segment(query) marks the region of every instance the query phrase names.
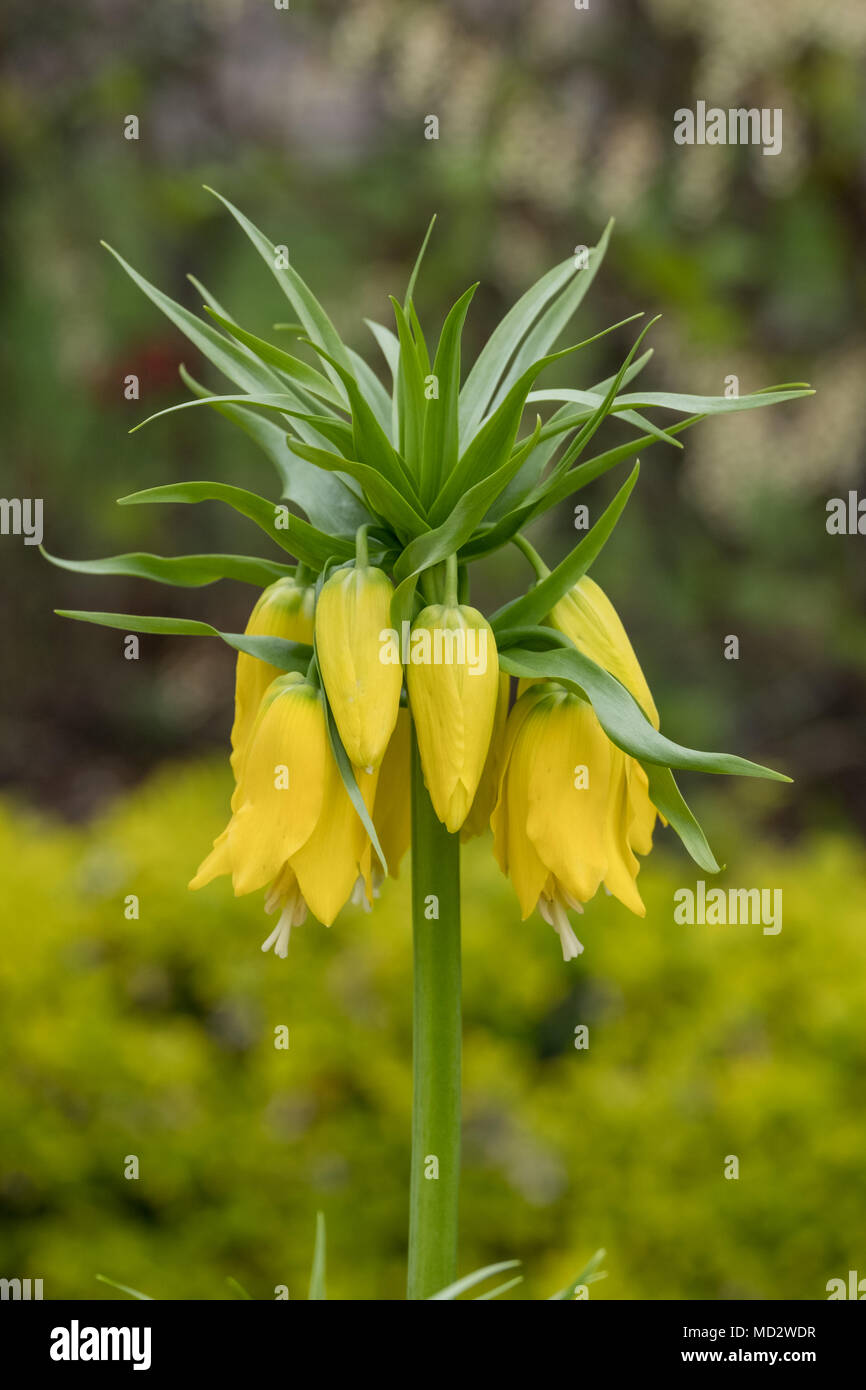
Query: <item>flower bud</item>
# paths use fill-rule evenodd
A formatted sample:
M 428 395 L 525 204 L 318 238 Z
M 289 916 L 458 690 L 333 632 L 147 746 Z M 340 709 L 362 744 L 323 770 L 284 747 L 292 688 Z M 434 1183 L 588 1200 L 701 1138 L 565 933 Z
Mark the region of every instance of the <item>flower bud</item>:
M 245 630 L 247 635 L 275 636 L 312 645 L 313 629 L 314 588 L 301 585 L 291 576 L 276 581 L 262 592 L 250 616 Z M 245 748 L 257 715 L 262 696 L 273 680 L 283 674 L 281 670 L 242 651 L 237 658 L 235 693 L 235 717 L 231 735 L 232 752 L 231 761 L 236 780 L 240 778 Z
M 338 570 L 323 585 L 316 608 L 315 625 L 319 669 L 345 751 L 353 765 L 372 770 L 379 766 L 396 723 L 402 682 L 402 666 L 383 660 L 382 632 L 389 629 L 392 585 L 383 571 L 367 566 Z
M 472 607 L 435 605 L 424 609 L 413 624 L 407 682 L 425 784 L 437 815 L 452 834 L 461 828 L 470 810 L 484 769 L 493 729 L 499 686 L 499 671 L 494 634 L 482 614 Z

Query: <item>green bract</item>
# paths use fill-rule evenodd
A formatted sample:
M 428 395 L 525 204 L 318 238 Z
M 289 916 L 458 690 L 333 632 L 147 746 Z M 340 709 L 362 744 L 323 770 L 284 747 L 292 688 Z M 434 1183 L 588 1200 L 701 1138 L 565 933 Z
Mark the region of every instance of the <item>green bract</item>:
M 547 365 L 566 359 L 577 372 L 582 343 L 555 348 L 596 275 L 610 238 L 610 224 L 582 269 L 571 258 L 549 271 L 506 313 L 467 374 L 461 370 L 461 336 L 475 287 L 468 288 L 448 313 L 434 351 L 426 341 L 412 301 L 423 247 L 402 303 L 392 299 L 396 329 L 368 323 L 391 377 L 388 391 L 368 363 L 343 343 L 327 314 L 300 275 L 245 215 L 221 198 L 273 274 L 297 321 L 284 327 L 317 356 L 318 366 L 247 331 L 195 280 L 206 301 L 204 319 L 171 300 L 112 252 L 133 280 L 231 383 L 232 390 L 213 393 L 181 371 L 193 398 L 158 415 L 205 406 L 219 412 L 265 452 L 276 468 L 279 487 L 275 500 L 216 482 L 189 480 L 120 498 L 122 504 L 222 502 L 254 522 L 275 545 L 320 577 L 353 559 L 357 529 L 365 526 L 370 563 L 388 572 L 395 586 L 390 616 L 394 628 L 444 597 L 447 562 L 456 556 L 461 600 L 467 592 L 470 562 L 516 540 L 526 525 L 609 470 L 659 442 L 679 449 L 678 435 L 708 415 L 759 408 L 811 394 L 800 382 L 734 398 L 627 390 L 651 358 L 641 347 L 648 324 L 613 377 L 580 389 L 535 389 Z M 672 767 L 767 777 L 780 776 L 732 755 L 689 751 L 654 730 L 626 688 L 543 622 L 547 613 L 589 568 L 612 531 L 637 480 L 637 466 L 618 495 L 570 555 L 523 596 L 501 608 L 491 619 L 503 671 L 520 677 L 550 677 L 569 684 L 591 702 L 610 740 L 640 761 L 650 777 L 653 799 L 703 869 L 719 867 L 673 780 Z M 77 563 L 44 554 L 53 563 L 85 573 L 134 575 L 190 587 L 227 577 L 263 586 L 293 569 L 273 559 L 229 555 L 165 557 L 131 554 Z M 130 630 L 213 636 L 285 670 L 305 670 L 312 649 L 278 639 L 224 634 L 204 623 L 76 610 L 62 616 Z M 331 717 L 328 725 L 341 774 L 377 848 L 377 841 Z M 622 444 L 587 457 L 596 430 L 613 415 L 632 433 Z M 658 410 L 681 417 L 665 428 L 643 412 Z

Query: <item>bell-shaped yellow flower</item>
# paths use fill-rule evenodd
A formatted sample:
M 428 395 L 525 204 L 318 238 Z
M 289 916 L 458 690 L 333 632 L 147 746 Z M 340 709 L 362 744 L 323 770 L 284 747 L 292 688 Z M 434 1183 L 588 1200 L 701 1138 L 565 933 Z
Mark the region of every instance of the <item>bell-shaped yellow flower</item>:
M 335 761 L 331 755 L 327 761 L 321 814 L 311 835 L 299 850 L 291 855 L 290 862 L 304 899 L 315 917 L 326 926 L 330 926 L 337 914 L 351 897 L 355 902 L 372 904 L 372 888 L 370 857 L 370 840 L 344 785 Z M 355 768 L 355 777 L 368 811 L 372 811 L 378 774 Z
M 316 644 L 320 671 L 343 745 L 352 764 L 372 770 L 379 766 L 396 723 L 402 682 L 402 669 L 393 644 L 382 638 L 390 629 L 390 603 L 394 588 L 383 571 L 363 565 L 336 571 L 325 583 L 320 593 L 315 616 Z
M 408 708 L 403 705 L 399 710 L 397 722 L 380 767 L 373 813 L 374 824 L 391 878 L 398 878 L 400 863 L 411 843 L 411 720 Z M 373 884 L 378 889 L 382 876 L 381 866 L 374 855 L 372 864 Z
M 564 959 L 574 958 L 582 949 L 568 922 L 567 908 L 582 911 L 582 904 L 592 898 L 601 884 L 638 916 L 646 913 L 635 883 L 639 865 L 634 851 L 649 852 L 656 811 L 649 799 L 646 778 L 638 764 L 610 742 L 589 703 L 553 682 L 536 684 L 519 699 L 508 720 L 500 796 L 493 814 L 494 850 L 501 868 L 512 879 L 525 920 L 536 906 L 560 936 Z
M 231 872 L 235 894 L 242 895 L 263 887 L 277 876 L 284 864 L 310 838 L 322 811 L 326 774 L 331 758 L 321 692 L 296 672 L 279 676 L 265 692 L 249 741 L 229 823 L 189 886 L 196 889 L 220 874 Z
M 505 733 L 510 699 L 510 677 L 502 672 L 499 677 L 499 684 L 493 730 L 487 756 L 479 785 L 469 813 L 461 829 L 461 841 L 465 842 L 484 833 L 488 828 L 492 812 L 498 798 L 503 756 L 505 747 Z
M 601 588 L 588 576 L 584 576 L 553 608 L 547 619 L 548 623 L 568 637 L 581 652 L 618 679 L 631 693 L 655 728 L 659 729 L 659 716 L 648 685 L 627 634 L 614 607 Z
M 433 605 L 423 610 L 414 623 L 411 636 L 407 682 L 425 784 L 437 815 L 452 834 L 461 828 L 472 806 L 486 761 L 494 724 L 499 688 L 499 667 L 493 631 L 481 613 L 468 605 Z
M 313 631 L 314 588 L 299 584 L 292 576 L 278 580 L 263 591 L 252 611 L 245 630 L 247 635 L 275 636 L 312 645 Z M 231 762 L 236 781 L 240 778 L 243 755 L 258 712 L 260 703 L 266 689 L 282 672 L 268 663 L 241 651 L 237 659 L 235 689 L 235 716 L 231 734 Z

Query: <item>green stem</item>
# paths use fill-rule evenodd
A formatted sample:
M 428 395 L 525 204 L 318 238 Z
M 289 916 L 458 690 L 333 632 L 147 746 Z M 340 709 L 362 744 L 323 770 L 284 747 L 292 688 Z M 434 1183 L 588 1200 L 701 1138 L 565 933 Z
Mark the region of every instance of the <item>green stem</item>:
M 423 1301 L 455 1280 L 457 1265 L 457 1223 L 461 1130 L 461 987 L 459 834 L 450 834 L 436 817 L 424 783 L 414 728 L 412 732 L 412 897 L 414 954 L 413 1077 L 413 1107 L 408 1278 L 407 1298 Z
M 356 558 L 356 568 L 360 570 L 365 569 L 368 565 L 368 538 L 367 534 L 369 522 L 358 527 L 355 538 Z
M 458 607 L 458 564 L 456 552 L 447 557 L 445 579 L 445 605 L 450 608 Z
M 511 538 L 513 543 L 521 550 L 532 566 L 539 581 L 550 575 L 550 570 L 528 539 L 519 532 Z

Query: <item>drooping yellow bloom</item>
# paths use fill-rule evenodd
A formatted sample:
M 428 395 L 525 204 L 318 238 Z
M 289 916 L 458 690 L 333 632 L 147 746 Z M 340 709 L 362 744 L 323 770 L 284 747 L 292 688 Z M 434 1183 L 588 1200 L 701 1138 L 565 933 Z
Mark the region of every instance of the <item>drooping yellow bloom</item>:
M 659 715 L 649 688 L 628 636 L 614 607 L 601 588 L 588 576 L 583 576 L 573 588 L 555 605 L 547 619 L 548 623 L 568 637 L 581 652 L 617 678 L 631 693 L 655 728 L 659 729 Z
M 425 783 L 437 815 L 451 833 L 460 830 L 471 808 L 485 764 L 493 729 L 499 686 L 498 660 L 493 632 L 482 613 L 466 605 L 433 605 L 423 610 L 412 627 L 407 683 Z
M 635 914 L 646 915 L 635 881 L 639 866 L 635 852 L 648 853 L 656 812 L 649 799 L 646 778 L 641 768 L 609 740 L 588 702 L 553 682 L 536 684 L 519 699 L 509 717 L 500 794 L 493 816 L 494 850 L 501 868 L 513 880 L 524 920 L 536 906 L 560 936 L 564 959 L 574 958 L 582 949 L 568 921 L 567 908 L 582 911 L 582 904 L 592 898 L 601 884 Z
M 461 841 L 465 842 L 484 833 L 488 828 L 492 812 L 498 798 L 510 694 L 510 676 L 500 673 L 494 724 L 487 756 L 479 785 L 469 813 L 461 830 Z
M 314 588 L 299 584 L 292 576 L 278 580 L 263 591 L 252 611 L 245 630 L 247 635 L 275 636 L 312 645 L 313 631 Z M 235 690 L 235 716 L 231 734 L 231 765 L 237 782 L 240 777 L 244 751 L 257 716 L 262 697 L 273 680 L 282 674 L 279 669 L 242 651 L 237 658 Z
M 323 585 L 316 608 L 315 623 L 317 653 L 321 674 L 341 739 L 352 764 L 372 770 L 380 765 L 396 722 L 402 683 L 402 666 L 386 660 L 391 652 L 383 646 L 382 633 L 389 630 L 391 597 L 394 589 L 383 571 L 367 566 L 338 570 Z
M 371 842 L 344 786 L 329 745 L 321 691 L 296 673 L 280 676 L 266 689 L 249 741 L 233 803 L 233 816 L 189 886 L 196 890 L 221 874 L 231 874 L 235 894 L 240 896 L 269 885 L 265 910 L 282 909 L 278 925 L 263 947 L 285 956 L 291 927 L 305 920 L 308 908 L 327 927 L 348 899 L 372 901 Z M 353 769 L 368 810 L 372 809 L 378 774 Z
M 398 878 L 400 862 L 411 843 L 411 717 L 406 706 L 399 708 L 397 722 L 380 767 L 373 813 L 374 824 L 391 877 Z M 374 855 L 372 864 L 373 882 L 377 888 L 383 874 Z
M 267 689 L 251 733 L 233 803 L 233 816 L 189 886 L 197 889 L 222 873 L 231 873 L 235 894 L 242 895 L 263 887 L 277 876 L 285 862 L 309 839 L 322 811 L 326 770 L 331 757 L 320 691 L 296 672 L 279 676 Z

